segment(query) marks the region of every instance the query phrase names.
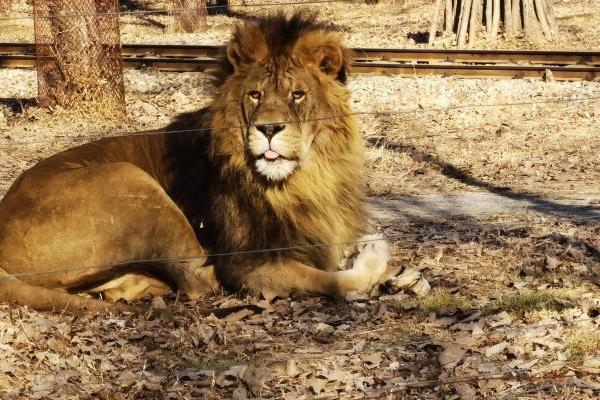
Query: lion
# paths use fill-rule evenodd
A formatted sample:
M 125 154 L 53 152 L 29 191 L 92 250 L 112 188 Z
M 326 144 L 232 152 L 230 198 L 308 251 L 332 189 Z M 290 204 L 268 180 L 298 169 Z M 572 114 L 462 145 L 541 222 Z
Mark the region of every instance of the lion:
M 203 110 L 182 114 L 163 130 L 141 135 L 108 137 L 70 149 L 41 161 L 18 177 L 0 204 L 0 274 L 0 301 L 23 304 L 39 310 L 109 310 L 117 299 L 133 300 L 150 293 L 177 290 L 195 298 L 218 288 L 257 295 L 290 295 L 303 292 L 338 297 L 353 291 L 368 292 L 383 278 L 389 258 L 387 243 L 380 238 L 366 239 L 351 269 L 341 271 L 337 269 L 344 250 L 342 244 L 355 242 L 367 235 L 368 217 L 364 205 L 364 144 L 349 106 L 350 93 L 345 84 L 350 60 L 338 34 L 331 27 L 318 23 L 314 16 L 300 11 L 290 16 L 278 14 L 253 19 L 236 26 L 214 79 L 215 93 L 212 103 Z

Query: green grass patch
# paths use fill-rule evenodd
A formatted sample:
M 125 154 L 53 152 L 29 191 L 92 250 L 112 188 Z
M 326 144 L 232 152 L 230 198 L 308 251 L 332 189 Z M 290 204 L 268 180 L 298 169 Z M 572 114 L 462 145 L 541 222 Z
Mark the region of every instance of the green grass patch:
M 443 315 L 452 314 L 458 311 L 473 309 L 475 305 L 471 300 L 457 294 L 452 294 L 443 289 L 436 289 L 418 301 L 418 310 L 420 314 L 425 316 L 435 312 L 438 315 Z
M 517 293 L 506 294 L 495 300 L 483 305 L 458 294 L 453 294 L 444 289 L 440 288 L 419 299 L 412 297 L 386 303 L 393 309 L 400 312 L 415 311 L 421 316 L 426 316 L 433 312 L 438 315 L 450 315 L 460 311 L 473 311 L 480 310 L 484 316 L 504 311 L 515 314 L 539 310 L 562 310 L 571 306 L 571 302 L 581 296 L 586 291 L 582 288 L 563 288 L 540 290 L 530 290 Z
M 584 293 L 584 289 L 564 289 L 534 290 L 504 295 L 483 307 L 482 312 L 485 315 L 501 311 L 516 313 L 521 313 L 543 309 L 563 309 L 569 306 L 568 302 L 574 300 Z

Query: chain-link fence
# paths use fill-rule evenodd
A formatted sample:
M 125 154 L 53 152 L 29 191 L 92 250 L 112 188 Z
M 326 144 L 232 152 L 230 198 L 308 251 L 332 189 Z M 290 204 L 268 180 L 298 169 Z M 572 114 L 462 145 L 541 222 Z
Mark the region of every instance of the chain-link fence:
M 38 79 L 38 100 L 41 105 L 48 106 L 59 105 L 66 108 L 76 108 L 91 105 L 96 109 L 107 112 L 124 111 L 124 88 L 117 0 L 34 0 L 34 21 Z
M 174 27 L 176 31 L 189 33 L 206 31 L 207 26 L 207 15 L 206 0 L 172 0 Z
M 0 15 L 3 14 L 5 14 L 9 12 L 11 8 L 13 0 L 0 0 Z

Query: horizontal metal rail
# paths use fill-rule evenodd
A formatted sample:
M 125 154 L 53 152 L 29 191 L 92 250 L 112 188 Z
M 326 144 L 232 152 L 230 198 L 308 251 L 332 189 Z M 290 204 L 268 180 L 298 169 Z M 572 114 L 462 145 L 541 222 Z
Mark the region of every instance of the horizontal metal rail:
M 531 50 L 492 50 L 470 49 L 393 49 L 353 48 L 356 59 L 360 61 L 388 61 L 414 63 L 441 63 L 508 64 L 573 65 L 585 65 L 600 66 L 600 51 L 559 51 L 547 50 L 543 51 Z M 222 53 L 222 46 L 200 45 L 182 45 L 124 44 L 123 49 L 123 56 L 142 56 L 191 58 L 202 57 L 214 58 Z M 26 55 L 35 54 L 35 46 L 30 43 L 0 43 L 0 55 Z
M 403 76 L 452 76 L 476 78 L 542 78 L 548 75 L 549 70 L 552 74 L 554 80 L 600 80 L 600 67 L 562 66 L 503 65 L 422 64 L 413 64 L 385 62 L 359 62 L 353 62 L 352 68 L 355 73 L 376 74 L 385 74 Z M 169 72 L 203 72 L 217 67 L 217 62 L 213 59 L 160 58 L 142 57 L 123 57 L 124 67 L 133 69 L 152 68 Z M 11 55 L 9 56 L 0 56 L 0 68 L 34 68 L 36 59 L 34 55 Z

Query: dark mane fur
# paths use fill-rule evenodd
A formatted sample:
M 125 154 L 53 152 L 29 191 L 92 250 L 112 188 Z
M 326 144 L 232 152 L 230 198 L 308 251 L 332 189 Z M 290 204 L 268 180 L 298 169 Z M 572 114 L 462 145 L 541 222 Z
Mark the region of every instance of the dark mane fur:
M 235 30 L 231 42 L 245 42 L 248 35 L 256 35 L 259 31 L 264 37 L 266 46 L 270 51 L 272 57 L 285 57 L 289 56 L 295 44 L 302 35 L 313 31 L 330 32 L 335 32 L 339 30 L 334 24 L 317 21 L 318 14 L 304 10 L 300 10 L 288 17 L 282 11 L 272 15 L 253 17 L 243 25 L 238 25 Z M 220 64 L 218 68 L 212 72 L 213 84 L 218 87 L 235 71 L 224 50 L 219 58 Z M 345 62 L 337 78 L 341 83 L 346 83 L 351 54 L 345 49 Z

